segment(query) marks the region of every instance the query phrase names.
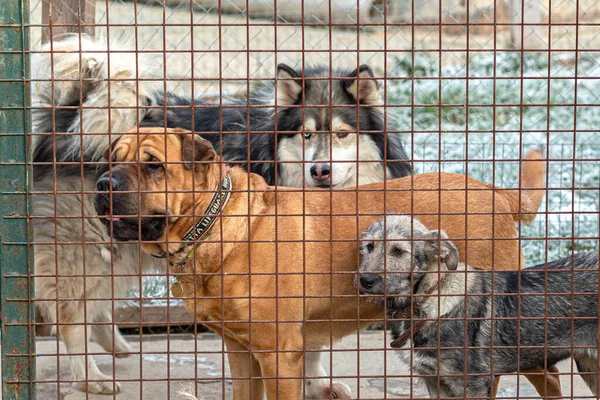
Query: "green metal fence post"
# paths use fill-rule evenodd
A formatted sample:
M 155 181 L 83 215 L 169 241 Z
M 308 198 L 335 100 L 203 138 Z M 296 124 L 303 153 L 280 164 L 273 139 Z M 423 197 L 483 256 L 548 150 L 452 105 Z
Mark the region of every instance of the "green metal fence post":
M 30 126 L 29 113 L 29 87 L 28 0 L 0 0 L 0 291 L 2 386 L 2 400 L 34 400 L 35 360 L 34 315 L 32 302 L 33 288 L 30 271 L 32 258 L 29 244 L 31 237 L 28 220 L 30 173 L 27 161 Z

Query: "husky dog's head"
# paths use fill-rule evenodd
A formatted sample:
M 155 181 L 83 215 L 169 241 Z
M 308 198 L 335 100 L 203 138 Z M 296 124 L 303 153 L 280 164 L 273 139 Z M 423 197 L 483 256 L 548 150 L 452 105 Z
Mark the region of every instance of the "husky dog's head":
M 305 70 L 303 74 L 284 64 L 279 64 L 277 74 L 275 105 L 278 129 L 281 134 L 278 146 L 278 159 L 280 163 L 280 185 L 302 187 L 305 180 L 307 187 L 325 187 L 340 188 L 382 181 L 387 178 L 382 163 L 385 146 L 384 133 L 383 102 L 380 92 L 380 86 L 368 65 L 362 65 L 354 70 L 330 70 L 324 67 Z
M 388 306 L 393 309 L 400 309 L 407 306 L 414 288 L 422 279 L 426 271 L 449 270 L 455 270 L 459 262 L 458 251 L 452 242 L 448 241 L 448 237 L 444 231 L 430 231 L 419 221 L 408 216 L 388 216 L 386 219 L 372 224 L 362 237 L 361 252 L 360 276 L 356 283 L 362 294 L 377 295 L 388 295 Z

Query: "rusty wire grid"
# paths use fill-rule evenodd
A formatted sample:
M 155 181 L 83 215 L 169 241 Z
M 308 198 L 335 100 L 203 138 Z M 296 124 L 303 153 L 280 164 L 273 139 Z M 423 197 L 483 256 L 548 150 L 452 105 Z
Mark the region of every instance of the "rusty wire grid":
M 187 392 L 200 399 L 232 398 L 234 385 L 250 379 L 232 377 L 228 359 L 245 354 L 245 350 L 227 346 L 209 329 L 226 331 L 228 324 L 212 315 L 191 315 L 171 289 L 180 274 L 196 283 L 213 278 L 221 285 L 252 284 L 250 273 L 180 273 L 144 253 L 136 240 L 124 244 L 105 232 L 101 219 L 119 214 L 112 211 L 98 217 L 93 201 L 99 172 L 108 169 L 110 176 L 128 163 L 84 156 L 85 144 L 61 161 L 62 141 L 95 137 L 107 139 L 94 142 L 99 154 L 138 120 L 156 111 L 192 109 L 189 105 L 162 107 L 169 93 L 206 102 L 195 109 L 216 110 L 217 123 L 225 110 L 237 109 L 244 119 L 254 111 L 281 107 L 266 88 L 276 84 L 277 64 L 285 63 L 298 70 L 318 66 L 351 70 L 368 63 L 381 86 L 384 129 L 373 129 L 372 136 L 400 135 L 414 173 L 447 172 L 466 174 L 486 184 L 523 191 L 518 169 L 529 150 L 543 148 L 545 195 L 532 223 L 515 225 L 527 267 L 586 251 L 599 252 L 600 150 L 596 132 L 600 123 L 600 5 L 597 0 L 545 1 L 316 1 L 197 0 L 192 2 L 66 1 L 31 1 L 29 24 L 24 23 L 30 42 L 31 67 L 31 78 L 22 77 L 32 90 L 31 112 L 51 116 L 49 121 L 34 120 L 28 151 L 34 154 L 33 145 L 46 146 L 49 159 L 31 162 L 33 190 L 21 190 L 33 200 L 26 217 L 34 232 L 26 242 L 35 264 L 27 266 L 37 292 L 27 301 L 3 298 L 3 313 L 7 304 L 36 304 L 36 319 L 28 323 L 37 333 L 35 354 L 25 346 L 13 352 L 36 363 L 35 379 L 13 381 L 12 370 L 3 374 L 3 396 L 10 399 L 14 388 L 35 387 L 37 399 L 140 398 L 148 399 L 183 398 Z M 426 398 L 429 393 L 414 380 L 417 376 L 390 346 L 389 326 L 394 317 L 364 318 L 373 325 L 335 342 L 331 328 L 324 328 L 325 348 L 302 346 L 276 352 L 281 357 L 321 355 L 326 385 L 343 381 L 356 399 Z M 317 245 L 323 254 L 341 254 L 340 248 L 357 250 L 366 219 L 375 222 L 397 212 L 387 204 L 394 191 L 385 184 L 377 190 L 387 193 L 378 213 L 331 213 L 337 195 L 331 189 L 320 188 L 327 196 L 321 216 L 306 211 L 313 188 L 294 188 L 303 205 L 292 211 L 305 225 L 318 219 L 328 226 L 323 239 L 311 237 L 311 232 L 296 232 L 290 240 L 283 231 L 257 238 L 248 225 L 250 206 L 236 214 L 250 239 L 236 240 L 221 235 L 207 240 L 214 245 L 237 245 L 240 252 L 275 243 L 269 258 L 282 268 L 296 262 Z M 306 261 L 301 261 L 300 295 L 288 296 L 306 308 L 310 301 L 336 302 L 334 279 L 348 275 L 323 266 L 322 274 L 307 271 Z M 564 398 L 595 398 L 578 375 L 571 359 L 558 363 Z M 499 398 L 535 398 L 539 395 L 523 376 L 511 372 L 500 379 Z M 325 104 L 302 108 L 302 97 L 295 106 L 305 122 L 314 111 L 331 116 L 338 112 L 360 119 L 357 105 L 329 104 L 334 96 L 327 92 Z M 170 203 L 173 194 L 190 195 L 185 189 L 166 185 L 167 189 L 130 188 L 129 193 L 140 206 L 149 198 Z M 66 51 L 59 46 L 62 32 L 94 34 L 99 47 L 79 53 L 84 36 Z M 261 132 L 296 137 L 295 146 L 305 146 L 313 129 L 307 125 Z M 248 306 L 248 316 L 239 323 L 287 325 L 272 314 L 260 315 L 261 308 Z M 249 295 L 200 296 L 197 288 L 185 294 L 195 308 L 210 300 L 245 300 Z M 301 163 L 300 182 L 310 178 L 311 153 L 300 150 L 300 160 L 284 160 L 277 168 Z M 209 129 L 222 145 L 227 135 L 249 136 L 249 128 L 239 125 Z M 137 95 L 121 99 L 111 95 L 104 105 L 89 88 L 106 87 L 112 94 L 127 86 Z M 56 63 L 73 53 L 77 69 L 59 77 Z M 324 293 L 307 294 L 306 281 L 320 277 L 327 282 Z M 344 218 L 355 224 L 343 238 L 335 235 L 333 225 Z M 334 160 L 343 149 L 332 146 L 339 129 L 330 127 L 328 158 Z M 85 124 L 87 118 L 106 109 L 105 128 Z M 354 295 L 347 298 L 356 304 L 356 314 L 341 323 L 361 327 L 356 317 L 362 304 Z M 192 200 L 213 196 L 212 188 L 193 188 Z M 305 366 L 299 379 L 316 384 L 316 371 Z M 246 168 L 270 162 L 237 158 L 235 164 Z M 273 97 L 255 105 L 244 101 L 258 92 Z M 301 311 L 285 323 L 305 326 L 305 312 Z M 2 226 L 3 255 L 18 243 L 6 237 Z M 25 325 L 3 314 L 3 329 Z M 325 82 L 333 86 L 340 80 L 305 77 L 306 84 Z M 263 191 L 234 189 L 232 196 L 254 196 Z M 293 378 L 283 373 L 269 377 L 283 386 Z M 170 234 L 147 243 L 181 243 Z M 60 103 L 69 93 L 60 90 L 71 83 L 74 88 L 69 105 Z M 11 269 L 2 262 L 3 285 L 11 282 Z M 276 282 L 264 299 L 273 299 L 281 290 Z M 195 211 L 172 216 L 202 218 L 203 210 Z M 269 340 L 280 344 L 290 338 L 277 332 Z M 331 310 L 317 319 L 340 322 Z M 277 199 L 290 192 L 277 186 L 271 189 Z M 297 259 L 284 250 L 298 242 Z M 137 221 L 154 216 L 140 211 L 132 218 Z M 358 173 L 380 162 L 361 162 Z M 74 110 L 76 115 L 67 125 L 60 120 Z M 251 331 L 247 340 L 251 343 L 264 339 Z M 248 269 L 262 262 L 247 255 Z M 147 162 L 132 162 L 133 167 L 146 171 Z M 178 168 L 183 163 L 167 160 L 167 168 Z M 117 190 L 111 186 L 108 197 L 114 204 Z M 348 159 L 334 163 L 339 168 L 356 160 Z M 229 265 L 223 254 L 214 264 Z M 138 93 L 144 92 L 154 100 L 147 103 Z M 356 151 L 372 142 L 356 142 Z M 487 239 L 468 236 L 472 244 Z M 574 285 L 568 295 L 582 295 Z M 433 211 L 439 221 L 449 216 Z M 271 210 L 277 216 L 283 201 Z M 285 299 L 274 304 L 277 313 Z M 11 211 L 2 208 L 4 221 Z M 549 348 L 547 337 L 539 345 Z M 275 230 L 285 219 L 274 221 Z M 581 347 L 573 342 L 568 351 Z M 190 263 L 197 269 L 202 260 Z M 267 351 L 252 349 L 259 356 Z

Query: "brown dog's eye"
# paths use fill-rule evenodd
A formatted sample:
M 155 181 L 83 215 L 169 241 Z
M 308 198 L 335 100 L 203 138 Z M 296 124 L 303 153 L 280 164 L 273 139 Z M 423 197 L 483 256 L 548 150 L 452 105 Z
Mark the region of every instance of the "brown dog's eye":
M 371 243 L 367 243 L 369 244 L 366 244 L 365 248 L 368 253 L 371 253 L 373 250 L 374 249 L 374 245 Z
M 162 162 L 153 156 L 151 159 L 146 162 L 145 166 L 146 170 L 150 173 L 156 173 L 163 172 L 164 170 L 164 166 Z
M 348 131 L 341 131 L 337 133 L 338 138 L 344 138 L 348 136 L 350 132 Z
M 404 250 L 399 247 L 396 246 L 392 248 L 391 252 L 392 256 L 397 257 L 399 257 L 403 255 L 404 254 Z

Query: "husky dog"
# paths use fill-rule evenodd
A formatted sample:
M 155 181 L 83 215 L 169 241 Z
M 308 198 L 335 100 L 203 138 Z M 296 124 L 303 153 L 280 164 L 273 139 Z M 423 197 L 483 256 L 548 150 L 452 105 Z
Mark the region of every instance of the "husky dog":
M 457 249 L 442 231 L 429 231 L 418 221 L 405 216 L 390 216 L 384 221 L 373 224 L 363 236 L 359 283 L 361 294 L 383 296 L 389 314 L 393 319 L 405 315 L 407 320 L 393 325 L 393 347 L 402 346 L 409 336 L 405 332 L 411 328 L 413 348 L 412 369 L 426 384 L 430 397 L 482 398 L 491 396 L 494 376 L 554 365 L 573 356 L 581 376 L 594 395 L 598 396 L 598 252 L 582 253 L 518 271 L 490 272 L 476 269 L 459 262 Z M 406 361 L 410 359 L 407 351 L 402 351 Z M 416 322 L 408 322 L 411 312 Z

